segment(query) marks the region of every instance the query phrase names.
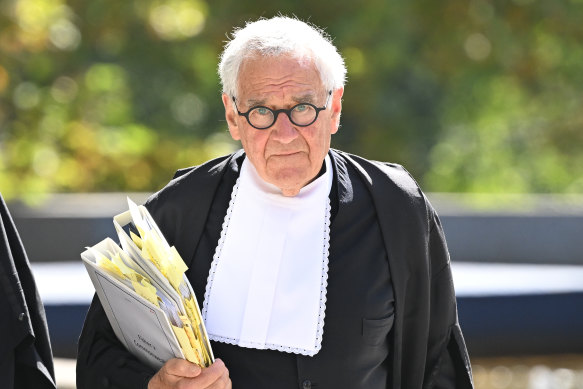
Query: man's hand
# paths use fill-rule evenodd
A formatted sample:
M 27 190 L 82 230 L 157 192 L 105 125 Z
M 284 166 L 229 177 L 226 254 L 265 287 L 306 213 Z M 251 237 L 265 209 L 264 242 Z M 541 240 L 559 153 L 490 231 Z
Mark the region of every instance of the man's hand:
M 228 371 L 222 360 L 218 359 L 208 368 L 202 369 L 197 365 L 182 359 L 178 359 L 174 358 L 166 362 L 162 367 L 152 378 L 148 384 L 148 389 L 231 389 L 232 386 Z

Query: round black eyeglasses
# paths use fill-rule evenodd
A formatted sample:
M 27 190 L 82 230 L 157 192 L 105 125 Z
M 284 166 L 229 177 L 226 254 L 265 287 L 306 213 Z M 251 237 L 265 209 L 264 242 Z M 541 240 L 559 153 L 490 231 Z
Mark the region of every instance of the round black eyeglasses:
M 289 109 L 285 109 L 273 110 L 268 107 L 262 106 L 257 106 L 250 109 L 246 112 L 240 112 L 236 104 L 236 100 L 233 95 L 232 99 L 238 114 L 245 117 L 251 126 L 259 130 L 265 130 L 272 126 L 276 121 L 280 113 L 285 113 L 293 124 L 300 127 L 305 127 L 314 123 L 317 119 L 320 111 L 325 110 L 329 102 L 332 91 L 329 91 L 327 99 L 324 107 L 319 108 L 310 103 L 300 103 Z

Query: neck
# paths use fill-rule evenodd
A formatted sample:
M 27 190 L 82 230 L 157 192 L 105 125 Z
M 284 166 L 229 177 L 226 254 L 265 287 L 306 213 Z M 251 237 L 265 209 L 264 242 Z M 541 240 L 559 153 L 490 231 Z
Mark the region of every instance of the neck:
M 309 184 L 321 176 L 326 172 L 326 164 L 325 160 L 322 162 L 322 166 L 318 173 L 311 179 L 302 186 L 297 188 L 280 188 L 282 195 L 286 197 L 291 197 L 295 196 L 300 192 L 301 188 Z

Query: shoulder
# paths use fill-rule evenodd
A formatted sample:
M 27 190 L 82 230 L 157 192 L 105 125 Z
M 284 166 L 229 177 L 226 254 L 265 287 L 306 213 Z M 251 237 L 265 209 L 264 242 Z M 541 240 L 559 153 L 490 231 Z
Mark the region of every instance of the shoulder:
M 412 176 L 403 166 L 393 163 L 372 160 L 338 150 L 330 150 L 333 157 L 341 160 L 355 169 L 365 184 L 369 189 L 377 208 L 381 208 L 392 213 L 404 213 L 410 216 L 416 215 L 417 220 L 428 229 L 432 223 L 434 211 L 416 180 Z
M 210 191 L 214 191 L 231 160 L 240 156 L 243 152 L 239 151 L 238 152 L 210 160 L 198 166 L 194 166 L 178 170 L 171 181 L 160 190 L 149 197 L 145 205 L 152 212 L 162 207 L 167 208 L 171 208 L 176 207 L 180 209 L 185 203 L 192 203 L 197 195 Z
M 191 253 L 193 249 L 193 237 L 198 236 L 206 218 L 214 197 L 227 170 L 243 153 L 239 152 L 208 161 L 198 166 L 180 170 L 176 174 L 174 178 L 163 188 L 154 194 L 146 201 L 145 206 L 170 244 L 176 245 L 180 252 Z
M 375 189 L 379 188 L 379 186 L 388 186 L 392 187 L 395 194 L 400 193 L 404 196 L 416 198 L 420 198 L 424 197 L 420 187 L 412 176 L 403 166 L 393 163 L 372 160 L 338 150 L 330 150 L 336 157 L 345 161 L 356 169 L 365 180 L 368 185 Z

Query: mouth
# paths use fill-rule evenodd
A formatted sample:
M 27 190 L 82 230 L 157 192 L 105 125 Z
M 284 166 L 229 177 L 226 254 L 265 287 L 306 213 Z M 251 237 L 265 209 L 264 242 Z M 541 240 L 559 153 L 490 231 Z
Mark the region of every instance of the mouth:
M 273 153 L 271 156 L 272 157 L 284 157 L 296 155 L 301 153 L 301 151 L 286 151 L 282 152 Z

